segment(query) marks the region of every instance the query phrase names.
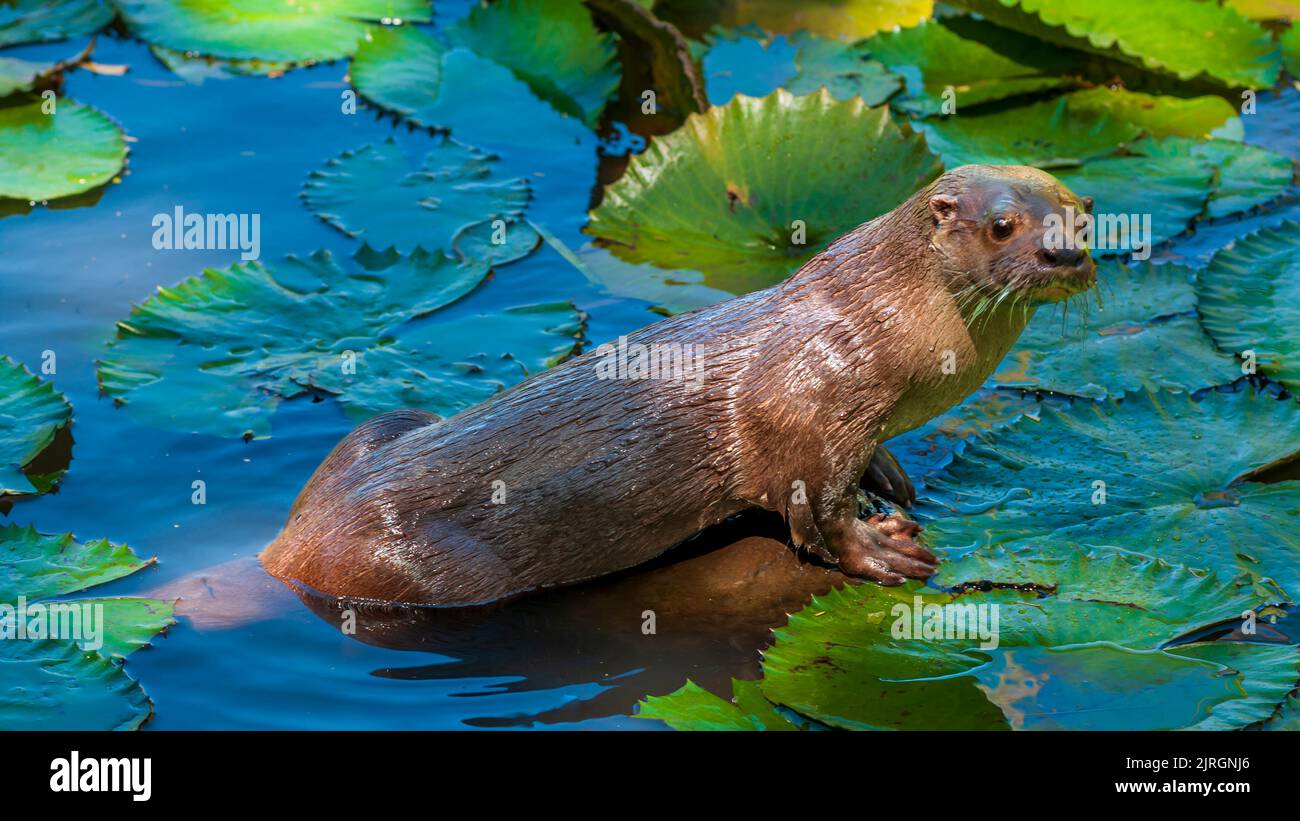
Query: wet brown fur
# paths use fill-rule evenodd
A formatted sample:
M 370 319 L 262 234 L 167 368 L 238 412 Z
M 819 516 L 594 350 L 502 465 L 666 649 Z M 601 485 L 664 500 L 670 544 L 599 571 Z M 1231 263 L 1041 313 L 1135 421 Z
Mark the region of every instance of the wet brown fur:
M 902 531 L 857 518 L 857 484 L 879 443 L 915 427 L 956 404 L 982 383 L 1018 337 L 1036 305 L 1091 286 L 1093 267 L 1086 255 L 1068 265 L 1047 264 L 1041 244 L 1043 214 L 1083 203 L 1046 173 L 1022 167 L 968 166 L 950 171 L 892 211 L 845 234 L 778 286 L 658 322 L 628 337 L 628 343 L 694 345 L 703 353 L 703 381 L 598 379 L 599 350 L 577 357 L 445 422 L 421 411 L 395 411 L 372 419 L 349 434 L 320 466 L 295 503 L 284 530 L 260 557 L 272 575 L 339 597 L 419 604 L 454 605 L 482 603 L 530 590 L 569 584 L 644 563 L 703 529 L 749 507 L 766 508 L 786 517 L 794 542 L 838 564 L 843 571 L 891 584 L 932 573 L 935 559 Z M 1002 242 L 988 232 L 998 215 L 1016 221 L 1016 234 Z M 955 358 L 956 374 L 943 373 L 945 352 Z M 503 504 L 493 504 L 494 488 L 507 493 Z

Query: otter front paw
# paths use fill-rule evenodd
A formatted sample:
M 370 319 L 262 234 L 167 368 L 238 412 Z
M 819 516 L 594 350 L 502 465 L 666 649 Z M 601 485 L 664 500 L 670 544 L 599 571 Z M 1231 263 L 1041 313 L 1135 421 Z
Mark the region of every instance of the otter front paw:
M 847 574 L 871 579 L 883 585 L 891 586 L 903 583 L 906 577 L 924 579 L 934 574 L 938 561 L 937 557 L 912 538 L 920 531 L 921 526 L 900 516 L 877 514 L 864 521 L 855 519 L 849 530 L 833 549 L 841 570 Z

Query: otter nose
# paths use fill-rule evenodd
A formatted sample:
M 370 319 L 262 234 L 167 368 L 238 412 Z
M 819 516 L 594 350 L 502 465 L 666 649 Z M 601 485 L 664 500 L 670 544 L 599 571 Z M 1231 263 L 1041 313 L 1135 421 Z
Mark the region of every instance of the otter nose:
M 1048 265 L 1059 266 L 1073 266 L 1077 267 L 1083 264 L 1088 257 L 1087 249 L 1073 248 L 1065 248 L 1057 249 L 1045 248 L 1039 251 L 1040 258 Z

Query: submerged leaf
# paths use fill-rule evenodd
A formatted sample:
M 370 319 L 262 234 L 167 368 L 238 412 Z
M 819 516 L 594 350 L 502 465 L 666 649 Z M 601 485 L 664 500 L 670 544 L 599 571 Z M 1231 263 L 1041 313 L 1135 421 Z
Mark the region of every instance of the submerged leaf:
M 1202 330 L 1195 313 L 1194 271 L 1174 264 L 1135 263 L 1132 267 L 1109 259 L 1099 265 L 1097 305 L 1088 307 L 1087 321 L 1080 310 L 1071 318 L 1068 305 L 1040 307 L 991 381 L 998 386 L 1043 390 L 1092 398 L 1117 397 L 1133 391 L 1171 389 L 1188 391 L 1233 381 L 1241 374 L 1232 358 L 1217 351 Z
M 57 433 L 71 422 L 72 407 L 64 396 L 25 368 L 7 357 L 0 357 L 0 497 L 35 494 L 49 490 L 56 476 L 47 478 L 36 484 L 25 470 L 52 444 Z
M 116 0 L 130 31 L 153 45 L 177 51 L 235 60 L 256 60 L 294 63 L 338 59 L 353 54 L 372 22 L 429 22 L 432 14 L 428 0 L 315 0 L 309 5 L 286 0 Z
M 1277 227 L 1264 229 L 1239 240 L 1217 253 L 1199 276 L 1197 284 L 1200 311 L 1205 328 L 1222 350 L 1241 356 L 1250 351 L 1259 372 L 1281 381 L 1294 391 L 1300 386 L 1300 223 L 1287 222 Z
M 47 42 L 92 34 L 110 22 L 115 14 L 108 0 L 5 0 L 0 6 L 0 46 Z
M 606 190 L 602 204 L 592 212 L 588 231 L 623 260 L 701 271 L 705 285 L 737 294 L 776 284 L 839 234 L 893 208 L 940 173 L 939 163 L 906 125 L 895 125 L 886 107 L 868 108 L 859 97 L 839 103 L 825 91 L 798 97 L 781 90 L 763 99 L 738 96 L 726 105 L 690 117 L 680 130 L 653 141 L 647 151 L 633 158 L 624 176 Z
M 82 193 L 112 180 L 122 169 L 127 155 L 124 134 L 110 119 L 95 109 L 65 98 L 58 99 L 51 114 L 43 113 L 46 100 L 19 96 L 0 103 L 0 143 L 7 149 L 0 154 L 0 197 L 42 201 Z
M 1071 545 L 1110 546 L 1217 573 L 1220 577 L 1247 585 L 1278 601 L 1295 598 L 1300 586 L 1300 481 L 1258 484 L 1248 480 L 1256 471 L 1300 452 L 1300 410 L 1295 403 L 1245 391 L 1214 392 L 1195 402 L 1188 394 L 1132 393 L 1119 402 L 1077 402 L 1067 411 L 1045 408 L 1038 422 L 1026 420 L 1000 430 L 986 442 L 973 443 L 929 484 L 929 511 L 934 517 L 923 533 L 929 545 L 956 551 L 984 546 L 1029 547 L 1051 556 Z
M 489 265 L 481 261 L 458 262 L 438 252 L 378 253 L 363 245 L 350 271 L 340 267 L 326 251 L 305 258 L 289 257 L 271 267 L 255 262 L 212 271 L 160 292 L 134 309 L 99 364 L 100 385 L 107 394 L 168 429 L 197 431 L 220 436 L 269 436 L 273 412 L 281 400 L 317 393 L 336 395 L 349 416 L 360 419 L 397 407 L 421 407 L 446 416 L 486 398 L 575 351 L 582 333 L 582 318 L 569 303 L 513 308 L 490 315 L 437 322 L 422 318 L 462 298 L 485 278 Z

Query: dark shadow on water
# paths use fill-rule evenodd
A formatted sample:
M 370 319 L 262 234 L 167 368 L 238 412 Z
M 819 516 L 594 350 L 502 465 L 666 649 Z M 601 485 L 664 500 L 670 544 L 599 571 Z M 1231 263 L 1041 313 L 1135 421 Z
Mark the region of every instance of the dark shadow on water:
M 759 650 L 769 643 L 770 633 L 811 598 L 845 582 L 843 574 L 801 558 L 786 542 L 787 531 L 779 516 L 745 515 L 719 525 L 647 566 L 572 588 L 549 591 L 486 607 L 447 609 L 352 605 L 356 640 L 390 649 L 433 652 L 456 658 L 450 663 L 379 668 L 372 675 L 403 680 L 448 680 L 509 675 L 520 679 L 495 689 L 495 693 L 536 691 L 594 682 L 604 687 L 596 696 L 537 714 L 467 719 L 474 726 L 517 727 L 631 714 L 641 697 L 677 690 L 688 678 L 715 692 L 730 692 L 731 677 L 756 678 L 759 674 Z M 333 598 L 298 590 L 301 600 L 319 617 L 333 625 L 344 625 L 349 605 Z

